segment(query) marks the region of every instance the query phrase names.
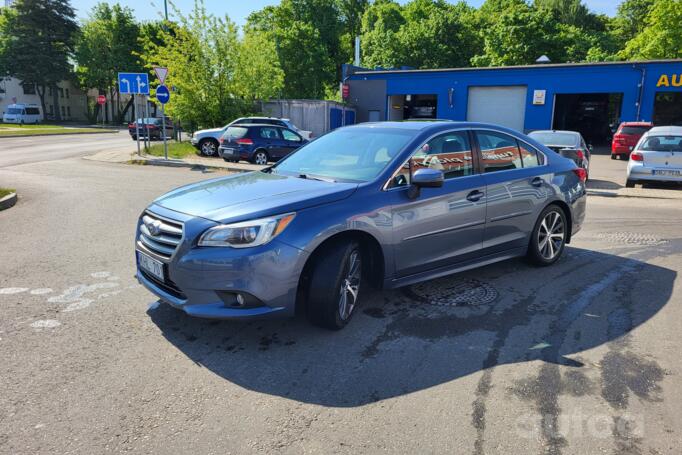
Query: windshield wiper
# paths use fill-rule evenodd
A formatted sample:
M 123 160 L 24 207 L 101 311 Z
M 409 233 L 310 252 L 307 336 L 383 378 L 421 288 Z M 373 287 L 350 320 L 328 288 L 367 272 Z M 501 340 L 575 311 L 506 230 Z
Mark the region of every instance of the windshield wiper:
M 336 180 L 332 179 L 323 178 L 302 173 L 298 175 L 299 178 L 306 179 L 321 181 L 332 183 L 336 183 Z

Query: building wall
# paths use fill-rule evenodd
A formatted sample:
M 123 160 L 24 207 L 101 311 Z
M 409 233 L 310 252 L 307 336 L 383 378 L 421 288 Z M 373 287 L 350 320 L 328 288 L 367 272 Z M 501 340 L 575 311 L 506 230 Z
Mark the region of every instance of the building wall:
M 554 95 L 559 94 L 600 93 L 623 93 L 621 112 L 621 121 L 652 120 L 654 100 L 657 91 L 682 91 L 682 61 L 679 62 L 633 63 L 577 66 L 539 66 L 498 69 L 475 69 L 411 72 L 362 72 L 349 76 L 352 102 L 358 107 L 358 122 L 367 121 L 366 112 L 373 109 L 382 109 L 384 120 L 389 95 L 438 94 L 437 117 L 446 119 L 466 120 L 469 86 L 494 86 L 519 85 L 528 86 L 524 125 L 526 131 L 551 128 L 554 105 Z M 534 90 L 546 90 L 545 105 L 533 105 Z M 662 75 L 667 75 L 669 87 L 656 87 Z M 377 81 L 382 81 L 386 84 L 384 92 L 379 93 Z M 638 104 L 640 88 L 639 84 L 643 79 L 641 109 Z M 371 88 L 371 97 L 364 94 Z M 452 89 L 452 105 L 449 96 Z
M 58 84 L 59 108 L 63 112 L 62 119 L 72 121 L 85 122 L 87 119 L 86 97 L 85 93 L 68 81 L 63 81 Z M 13 98 L 16 98 L 16 103 L 32 104 L 41 105 L 40 98 L 37 93 L 33 94 L 27 94 L 19 79 L 13 78 L 8 78 L 0 81 L 0 113 L 5 112 L 7 106 L 14 103 Z M 55 114 L 55 107 L 53 104 L 53 97 L 51 89 L 47 88 L 45 96 L 46 111 L 43 115 Z

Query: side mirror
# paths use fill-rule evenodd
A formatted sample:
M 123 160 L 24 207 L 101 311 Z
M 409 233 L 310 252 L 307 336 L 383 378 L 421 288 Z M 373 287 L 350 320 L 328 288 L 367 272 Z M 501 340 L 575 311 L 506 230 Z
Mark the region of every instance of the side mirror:
M 428 168 L 423 168 L 415 171 L 412 176 L 411 180 L 413 185 L 420 188 L 424 188 L 428 187 L 431 188 L 442 187 L 444 180 L 444 173 L 440 170 Z

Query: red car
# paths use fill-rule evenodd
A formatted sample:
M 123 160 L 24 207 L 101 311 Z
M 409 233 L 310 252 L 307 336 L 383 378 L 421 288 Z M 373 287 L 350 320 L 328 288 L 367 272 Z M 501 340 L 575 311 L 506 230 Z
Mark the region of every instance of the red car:
M 620 124 L 618 129 L 614 135 L 612 142 L 611 159 L 628 159 L 631 152 L 643 134 L 654 126 L 652 122 L 624 122 Z

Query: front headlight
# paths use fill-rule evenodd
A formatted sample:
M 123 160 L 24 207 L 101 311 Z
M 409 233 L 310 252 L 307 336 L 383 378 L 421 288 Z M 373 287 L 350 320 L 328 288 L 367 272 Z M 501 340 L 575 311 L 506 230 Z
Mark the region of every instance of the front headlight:
M 219 247 L 227 247 L 242 248 L 259 246 L 267 243 L 281 233 L 288 226 L 295 216 L 295 212 L 283 215 L 219 226 L 209 229 L 203 233 L 198 242 L 198 246 Z

